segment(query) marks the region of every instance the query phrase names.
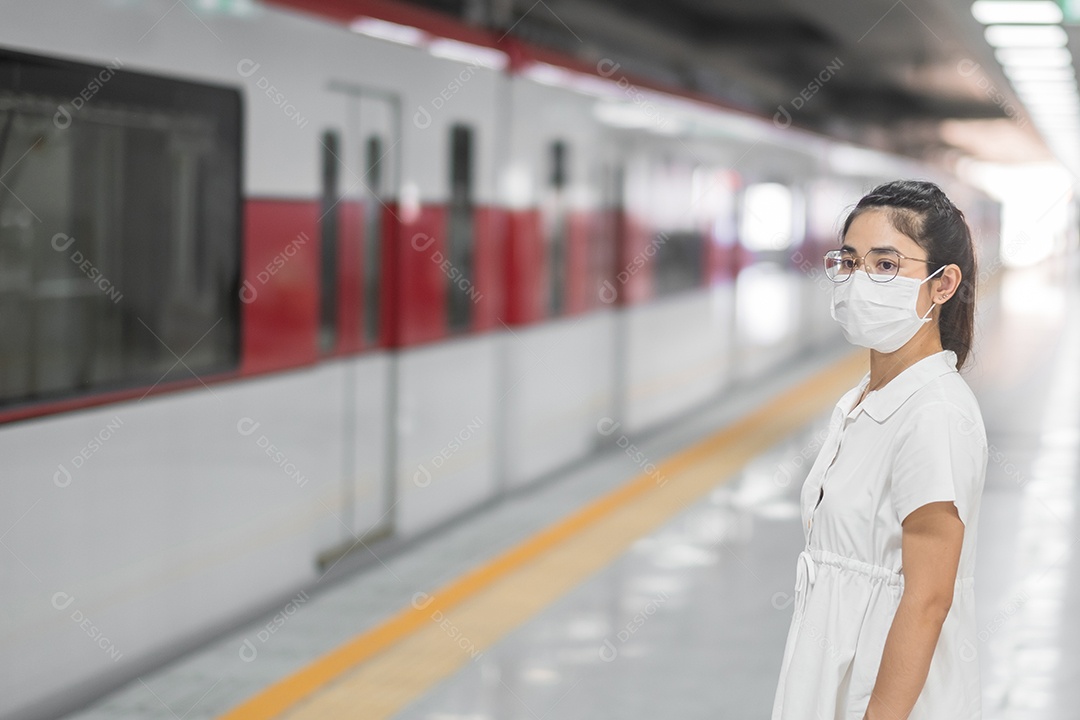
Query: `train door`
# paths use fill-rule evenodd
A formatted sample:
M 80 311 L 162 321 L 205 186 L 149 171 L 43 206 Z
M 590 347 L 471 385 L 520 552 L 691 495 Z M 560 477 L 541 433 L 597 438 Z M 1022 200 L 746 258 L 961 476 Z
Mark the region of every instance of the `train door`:
M 344 246 L 329 252 L 340 267 L 323 274 L 333 274 L 339 283 L 340 313 L 335 325 L 342 338 L 337 347 L 345 349 L 344 450 L 341 492 L 342 520 L 352 537 L 344 537 L 342 550 L 360 546 L 357 541 L 389 534 L 393 527 L 395 448 L 396 356 L 380 350 L 384 319 L 381 306 L 385 241 L 395 225 L 386 221 L 397 198 L 400 150 L 400 106 L 397 96 L 377 90 L 336 84 L 331 87 L 334 105 L 341 116 L 336 148 L 331 148 L 340 169 L 334 209 L 324 208 L 322 223 L 336 213 L 336 237 Z

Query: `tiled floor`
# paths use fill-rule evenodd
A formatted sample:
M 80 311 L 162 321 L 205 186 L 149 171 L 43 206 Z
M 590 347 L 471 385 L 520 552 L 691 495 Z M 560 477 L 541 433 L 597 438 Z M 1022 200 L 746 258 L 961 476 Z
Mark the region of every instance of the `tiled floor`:
M 796 499 L 827 412 L 817 421 L 750 463 L 741 473 L 634 545 L 627 552 L 420 697 L 399 716 L 411 720 L 566 720 L 608 718 L 722 718 L 762 720 L 768 717 L 792 606 L 782 598 L 793 591 L 796 557 L 803 544 Z M 1000 294 L 981 297 L 974 360 L 964 374 L 979 398 L 988 432 L 990 459 L 981 517 L 976 579 L 985 719 L 1073 718 L 1080 699 L 1075 648 L 1080 634 L 1076 615 L 1078 529 L 1073 507 L 1080 445 L 1080 324 L 1073 319 L 1080 305 L 1076 268 L 1054 275 L 1038 269 L 1004 276 Z M 408 605 L 415 591 L 437 587 L 631 478 L 637 468 L 618 451 L 534 490 L 479 513 L 324 590 L 299 599 L 281 629 L 260 639 L 260 623 L 241 629 L 191 657 L 141 679 L 72 718 L 208 718 L 224 712 L 257 691 Z M 653 436 L 643 445 L 650 458 L 663 458 L 745 412 L 778 389 L 851 351 L 840 347 L 836 356 L 815 358 L 774 381 Z

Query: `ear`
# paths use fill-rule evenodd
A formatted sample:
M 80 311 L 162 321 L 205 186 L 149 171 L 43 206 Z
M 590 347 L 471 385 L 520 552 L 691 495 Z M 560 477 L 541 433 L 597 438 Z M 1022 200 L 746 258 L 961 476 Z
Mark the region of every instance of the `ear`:
M 952 297 L 960 286 L 962 278 L 962 273 L 958 265 L 954 264 L 949 264 L 944 267 L 940 274 L 931 281 L 930 295 L 932 301 L 937 303 L 942 304 Z

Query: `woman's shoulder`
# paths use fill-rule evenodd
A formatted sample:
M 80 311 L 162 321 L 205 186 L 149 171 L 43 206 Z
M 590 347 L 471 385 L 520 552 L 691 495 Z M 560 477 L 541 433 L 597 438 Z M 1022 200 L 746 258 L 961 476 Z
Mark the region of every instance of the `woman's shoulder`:
M 951 416 L 956 419 L 956 426 L 961 434 L 975 436 L 981 439 L 983 445 L 986 444 L 982 412 L 977 397 L 963 377 L 957 372 L 944 374 L 932 380 L 913 394 L 907 404 L 911 422 L 919 422 L 920 416 L 924 417 L 928 414 Z

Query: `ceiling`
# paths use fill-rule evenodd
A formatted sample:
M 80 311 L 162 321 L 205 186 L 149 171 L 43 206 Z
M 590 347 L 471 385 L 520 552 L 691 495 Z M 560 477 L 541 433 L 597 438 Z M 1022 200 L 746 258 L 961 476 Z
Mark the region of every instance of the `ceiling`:
M 770 116 L 786 112 L 793 124 L 865 144 L 949 165 L 966 156 L 998 161 L 1044 160 L 1052 157 L 983 38 L 983 28 L 970 13 L 970 0 L 665 0 L 411 0 L 411 4 L 448 13 L 465 21 L 561 51 L 592 63 L 608 57 L 628 74 L 691 90 Z

